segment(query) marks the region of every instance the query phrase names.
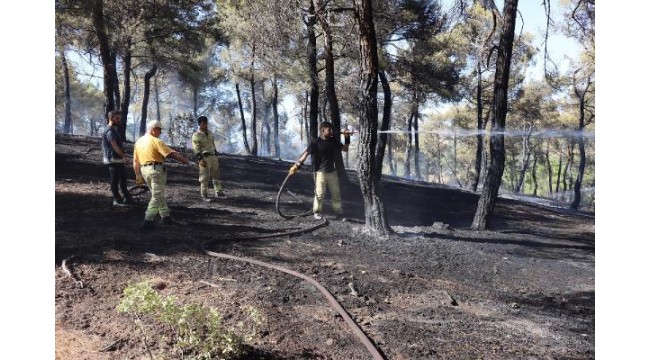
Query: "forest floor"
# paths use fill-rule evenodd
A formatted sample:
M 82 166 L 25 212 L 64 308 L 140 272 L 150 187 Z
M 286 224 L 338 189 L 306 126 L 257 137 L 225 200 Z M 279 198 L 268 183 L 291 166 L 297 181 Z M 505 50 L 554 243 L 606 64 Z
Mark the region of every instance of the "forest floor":
M 129 283 L 151 281 L 162 296 L 174 296 L 183 304 L 195 302 L 218 309 L 227 325 L 235 325 L 247 305 L 258 309 L 265 321 L 247 345 L 243 359 L 373 359 L 370 351 L 311 283 L 282 272 L 248 263 L 209 256 L 203 249 L 282 266 L 315 279 L 330 292 L 386 359 L 594 359 L 595 355 L 595 228 L 594 213 L 574 212 L 500 198 L 496 206 L 491 231 L 469 231 L 478 198 L 478 194 L 434 184 L 394 179 L 384 179 L 384 200 L 395 235 L 377 238 L 363 230 L 363 204 L 355 174 L 349 171 L 350 184 L 343 186 L 343 204 L 348 221 L 329 220 L 326 225 L 299 235 L 274 236 L 270 234 L 306 229 L 321 223 L 309 216 L 285 220 L 275 210 L 276 195 L 291 163 L 284 161 L 232 155 L 220 155 L 221 172 L 226 197 L 208 204 L 200 200 L 196 169 L 168 160 L 167 198 L 176 224 L 166 226 L 158 223 L 153 231 L 138 230 L 150 193 L 139 194 L 133 207 L 112 207 L 107 170 L 101 163 L 101 146 L 99 138 L 56 135 L 55 196 L 55 273 L 56 359 L 150 359 L 140 331 L 131 317 L 116 310 Z M 306 165 L 287 185 L 295 196 L 281 196 L 284 214 L 309 211 L 314 182 Z M 146 344 L 153 353 L 167 352 L 168 358 L 182 358 L 167 350 L 169 345 L 150 334 Z M 133 171 L 128 165 L 129 185 L 133 185 Z M 325 216 L 332 216 L 328 197 Z M 131 153 L 133 143 L 125 145 Z

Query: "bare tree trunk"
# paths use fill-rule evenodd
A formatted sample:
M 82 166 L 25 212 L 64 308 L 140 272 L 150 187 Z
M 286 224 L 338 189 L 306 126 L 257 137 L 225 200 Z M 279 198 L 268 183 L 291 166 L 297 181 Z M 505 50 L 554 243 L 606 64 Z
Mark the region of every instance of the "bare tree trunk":
M 379 70 L 378 74 L 381 81 L 384 98 L 383 115 L 380 130 L 383 132 L 379 135 L 378 144 L 376 157 L 377 159 L 378 173 L 381 179 L 384 156 L 387 140 L 389 134 L 385 133 L 390 127 L 390 125 L 392 106 L 392 96 L 389 82 L 388 81 L 383 70 Z
M 490 135 L 490 162 L 485 182 L 471 227 L 475 230 L 485 230 L 489 228 L 501 183 L 505 161 L 504 132 L 506 124 L 507 104 L 508 84 L 515 28 L 518 0 L 504 0 L 503 24 L 498 49 L 495 75 L 493 105 L 494 109 L 494 121 L 492 127 L 494 133 Z
M 147 71 L 144 77 L 144 84 L 142 105 L 141 116 L 139 130 L 139 135 L 141 136 L 145 134 L 146 130 L 146 125 L 148 114 L 148 107 L 150 92 L 150 81 L 152 77 L 156 74 L 157 69 L 157 65 L 153 65 L 151 69 Z
M 537 196 L 538 189 L 537 170 L 537 164 L 538 156 L 536 151 L 533 155 L 533 162 L 531 176 L 532 174 L 533 186 L 533 196 Z
M 116 110 L 120 110 L 121 103 L 121 99 L 119 82 L 119 78 L 117 72 L 117 54 L 114 48 L 111 53 L 112 63 L 116 65 L 111 69 L 112 74 L 112 78 L 114 82 L 113 87 L 113 91 Z
M 309 132 L 309 120 L 308 116 L 309 100 L 309 92 L 305 90 L 305 100 L 302 113 L 302 116 L 300 120 L 300 125 L 301 129 L 300 134 L 300 138 L 301 142 L 307 140 L 307 143 L 310 137 Z M 304 131 L 305 129 L 304 135 L 304 139 L 302 130 L 304 124 Z
M 373 18 L 372 0 L 355 0 L 355 5 L 358 16 L 360 60 L 360 94 L 359 98 L 360 112 L 360 128 L 358 152 L 358 174 L 362 196 L 364 200 L 365 226 L 370 232 L 380 235 L 388 235 L 393 232 L 388 223 L 388 216 L 383 203 L 381 186 L 375 158 L 377 141 L 378 112 L 377 107 L 378 64 L 377 43 Z
M 571 140 L 569 145 L 568 146 L 568 158 L 563 173 L 562 181 L 563 185 L 563 192 L 567 192 L 567 176 L 569 176 L 569 184 L 571 181 L 572 176 L 569 174 L 571 170 L 573 165 L 574 155 L 575 141 Z
M 191 85 L 192 97 L 192 111 L 193 119 L 197 120 L 198 116 L 199 98 L 199 86 L 194 84 Z
M 481 58 L 477 63 L 477 90 L 476 94 L 477 100 L 477 136 L 476 134 L 477 145 L 475 155 L 475 164 L 474 166 L 475 176 L 471 185 L 472 192 L 477 190 L 477 189 L 481 174 L 481 170 L 483 151 L 483 128 L 484 130 L 483 114 L 482 81 Z
M 255 91 L 255 80 L 254 71 L 255 53 L 256 47 L 254 44 L 252 47 L 252 51 L 250 69 L 250 78 L 252 114 L 251 121 L 251 136 L 252 140 L 251 155 L 256 157 L 258 152 L 257 129 L 257 107 Z
M 437 162 L 436 173 L 437 182 L 441 184 L 443 183 L 442 164 L 442 152 L 440 136 L 439 134 L 435 134 L 436 142 L 436 158 Z
M 310 2 L 309 11 L 308 11 L 310 18 L 306 23 L 308 36 L 308 58 L 310 78 L 310 106 L 309 121 L 310 137 L 307 142 L 318 137 L 318 121 L 319 99 L 319 84 L 317 64 L 317 60 L 316 37 L 314 29 L 316 21 L 315 11 L 313 2 Z
M 570 207 L 574 210 L 578 210 L 581 200 L 581 190 L 586 164 L 586 154 L 584 140 L 582 135 L 584 131 L 584 127 L 586 126 L 586 120 L 585 110 L 586 102 L 585 98 L 589 88 L 592 83 L 591 74 L 589 76 L 584 90 L 580 91 L 578 88 L 576 81 L 576 75 L 579 70 L 574 71 L 573 83 L 574 93 L 579 99 L 579 121 L 578 132 L 580 136 L 578 137 L 579 157 L 578 175 L 577 175 L 574 186 L 574 198 Z M 593 115 L 589 120 L 593 119 Z
M 240 116 L 242 125 L 242 131 L 243 141 L 247 154 L 250 155 L 252 154 L 251 149 L 250 149 L 247 137 L 247 131 L 245 119 L 244 115 L 242 102 L 240 92 L 239 85 L 240 84 L 236 83 L 236 91 L 238 100 Z
M 160 94 L 158 82 L 158 77 L 157 75 L 154 79 L 154 89 L 155 93 L 156 109 L 156 115 L 157 115 L 156 119 L 158 120 L 162 119 L 161 111 L 160 98 Z
M 414 136 L 414 164 L 415 170 L 416 176 L 415 174 L 416 179 L 421 180 L 422 178 L 420 170 L 420 160 L 419 137 L 419 105 L 416 111 L 413 122 Z
M 63 71 L 64 93 L 64 120 L 63 133 L 68 134 L 73 134 L 73 128 L 71 106 L 70 83 L 70 78 L 68 65 L 64 50 L 60 50 L 60 53 Z
M 545 154 L 546 162 L 548 177 L 548 196 L 552 196 L 553 190 L 553 171 L 550 159 L 550 141 L 548 141 L 546 150 Z
M 128 37 L 123 60 L 123 79 L 124 83 L 123 87 L 124 91 L 121 107 L 121 122 L 119 128 L 119 132 L 123 139 L 126 139 L 126 133 L 128 114 L 130 104 L 131 96 L 131 87 L 130 80 L 131 70 L 132 52 L 131 47 L 132 43 L 131 38 Z M 116 87 L 117 90 L 120 87 Z
M 414 114 L 412 111 L 407 122 L 407 132 L 408 140 L 406 146 L 405 156 L 404 163 L 404 169 L 403 176 L 408 179 L 412 178 L 411 177 L 410 164 L 411 151 L 412 147 L 412 125 Z
M 388 134 L 388 161 L 390 172 L 392 176 L 396 176 L 396 167 L 394 163 L 393 157 L 392 146 L 392 134 Z
M 115 66 L 114 59 L 111 55 L 112 51 L 110 47 L 109 41 L 104 21 L 103 6 L 103 0 L 93 0 L 90 4 L 92 7 L 92 17 L 93 25 L 97 38 L 99 46 L 100 56 L 103 66 L 103 83 L 104 87 L 103 91 L 104 95 L 104 118 L 107 118 L 108 112 L 115 109 L 114 86 L 116 81 L 112 75 L 115 74 Z
M 556 185 L 555 190 L 556 196 L 559 192 L 560 186 L 560 182 L 562 178 L 562 172 L 563 168 L 562 165 L 563 161 L 562 154 L 561 145 L 559 148 L 560 152 L 559 157 L 560 155 L 557 173 Z
M 275 158 L 281 158 L 281 153 L 279 133 L 279 127 L 278 104 L 278 94 L 277 77 L 278 76 L 274 75 L 272 84 L 273 86 L 273 95 L 272 102 L 274 121 L 274 134 Z
M 517 183 L 514 189 L 514 193 L 520 193 L 522 188 L 527 170 L 529 165 L 530 157 L 532 150 L 530 146 L 530 139 L 533 128 L 531 124 L 526 136 L 524 136 L 523 140 L 523 146 L 522 163 L 519 171 L 519 175 L 517 178 Z

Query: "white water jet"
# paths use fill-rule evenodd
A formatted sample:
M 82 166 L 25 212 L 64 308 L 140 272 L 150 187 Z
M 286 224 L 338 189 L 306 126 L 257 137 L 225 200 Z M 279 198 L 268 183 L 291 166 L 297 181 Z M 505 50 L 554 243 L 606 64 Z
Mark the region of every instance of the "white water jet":
M 398 134 L 418 133 L 431 134 L 436 134 L 444 136 L 468 137 L 480 135 L 489 136 L 492 134 L 497 135 L 503 135 L 507 137 L 514 137 L 527 136 L 543 138 L 581 138 L 594 139 L 596 134 L 592 131 L 580 131 L 572 129 L 545 129 L 537 131 L 519 130 L 512 130 L 496 131 L 458 128 L 451 128 L 449 129 L 424 130 L 414 131 L 397 130 L 377 131 L 377 133 Z

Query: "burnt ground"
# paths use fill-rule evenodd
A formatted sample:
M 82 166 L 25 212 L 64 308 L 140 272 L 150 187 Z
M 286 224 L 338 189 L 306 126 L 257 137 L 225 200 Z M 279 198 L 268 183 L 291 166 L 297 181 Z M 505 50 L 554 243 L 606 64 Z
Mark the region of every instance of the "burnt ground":
M 138 230 L 150 194 L 137 195 L 137 205 L 126 208 L 112 207 L 107 172 L 101 164 L 100 139 L 57 135 L 55 174 L 55 303 L 56 359 L 149 359 L 132 318 L 116 311 L 124 288 L 135 281 L 152 280 L 163 295 L 174 295 L 183 303 L 194 301 L 219 309 L 227 323 L 237 321 L 242 307 L 250 305 L 260 310 L 266 321 L 253 340 L 247 343 L 249 359 L 372 359 L 368 350 L 316 289 L 305 280 L 252 264 L 208 256 L 200 250 L 206 242 L 209 250 L 271 263 L 311 276 L 329 290 L 387 359 L 595 359 L 595 239 L 593 214 L 571 212 L 505 199 L 497 201 L 492 231 L 476 232 L 469 229 L 479 195 L 443 186 L 395 180 L 384 180 L 384 199 L 395 236 L 376 238 L 363 231 L 363 205 L 354 173 L 348 173 L 352 183 L 343 190 L 347 222 L 330 220 L 326 226 L 298 235 L 251 239 L 258 236 L 309 228 L 319 222 L 307 216 L 285 221 L 275 210 L 275 197 L 291 163 L 224 154 L 219 158 L 227 197 L 212 203 L 200 202 L 196 169 L 169 161 L 168 199 L 176 224 L 144 232 Z M 314 183 L 305 166 L 288 184 L 295 197 L 282 195 L 284 213 L 308 211 Z M 63 259 L 82 287 L 66 274 L 61 267 Z M 151 339 L 149 347 L 161 350 L 166 345 Z M 99 351 L 118 340 L 119 344 L 106 351 Z

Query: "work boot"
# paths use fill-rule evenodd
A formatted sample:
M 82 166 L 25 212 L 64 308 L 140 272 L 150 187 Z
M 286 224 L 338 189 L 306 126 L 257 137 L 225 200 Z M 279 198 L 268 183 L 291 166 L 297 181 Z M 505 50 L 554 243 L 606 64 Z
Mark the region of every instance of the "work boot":
M 210 203 L 214 200 L 206 196 L 204 196 L 203 195 L 202 200 L 207 203 Z
M 220 190 L 215 193 L 216 197 L 221 198 L 226 197 L 225 193 L 222 191 Z
M 125 198 L 122 202 L 122 204 L 127 205 L 135 205 L 135 202 L 133 198 L 131 197 L 125 197 Z
M 170 216 L 164 216 L 166 217 L 162 217 L 161 222 L 165 225 L 173 225 L 174 223 Z
M 149 230 L 154 228 L 154 221 L 145 220 L 141 223 L 140 228 L 142 230 Z
M 341 214 L 337 214 L 334 216 L 334 220 L 342 221 L 343 222 L 347 221 L 347 219 Z
M 316 212 L 315 212 L 313 216 L 315 220 L 316 219 L 318 220 L 322 219 L 322 217 L 320 213 Z

